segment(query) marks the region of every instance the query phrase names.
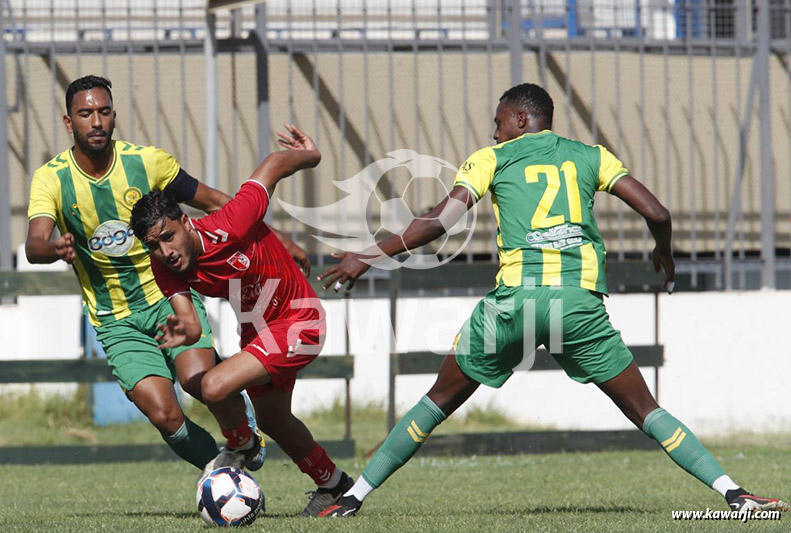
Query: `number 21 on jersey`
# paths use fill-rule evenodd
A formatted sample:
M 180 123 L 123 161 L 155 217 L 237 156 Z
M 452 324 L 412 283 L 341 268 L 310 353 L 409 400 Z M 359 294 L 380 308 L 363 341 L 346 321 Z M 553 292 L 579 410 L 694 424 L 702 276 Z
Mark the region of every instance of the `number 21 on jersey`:
M 565 161 L 560 168 L 554 165 L 532 165 L 525 167 L 525 176 L 527 184 L 539 183 L 539 175 L 544 174 L 546 178 L 546 187 L 531 221 L 531 227 L 536 228 L 546 228 L 562 224 L 566 222 L 564 215 L 549 216 L 550 211 L 556 199 L 561 185 L 560 176 L 562 172 L 565 182 L 569 213 L 569 223 L 582 223 L 582 209 L 577 178 L 577 170 L 575 164 L 571 161 Z

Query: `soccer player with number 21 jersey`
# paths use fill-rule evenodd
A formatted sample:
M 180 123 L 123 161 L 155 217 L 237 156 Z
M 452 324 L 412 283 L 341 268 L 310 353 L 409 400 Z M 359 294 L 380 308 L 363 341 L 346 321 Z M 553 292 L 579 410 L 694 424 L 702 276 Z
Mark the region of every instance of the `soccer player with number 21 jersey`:
M 351 490 L 319 516 L 356 516 L 364 499 L 412 457 L 435 427 L 462 405 L 482 383 L 495 388 L 502 386 L 527 354 L 543 343 L 570 378 L 582 383 L 594 382 L 640 430 L 657 441 L 677 465 L 722 495 L 733 511 L 788 509 L 783 501 L 751 495 L 734 482 L 686 426 L 656 403 L 620 335 L 611 325 L 602 298 L 607 294 L 604 245 L 593 215 L 594 194 L 599 191 L 615 195 L 643 216 L 656 243 L 652 258 L 656 269 L 665 271 L 665 286 L 671 292 L 675 269 L 671 248 L 671 215 L 647 188 L 630 176 L 619 160 L 602 146 L 590 146 L 552 133 L 553 103 L 544 88 L 528 83 L 509 88 L 501 97 L 495 115 L 494 145 L 477 151 L 461 166 L 450 194 L 424 217 L 417 218 L 399 235 L 393 235 L 362 254 L 344 253 L 341 262 L 320 275 L 325 289 L 354 283 L 376 260 L 378 255 L 392 256 L 426 244 L 445 233 L 438 219 L 454 220 L 490 191 L 496 219 L 500 267 L 496 287 L 479 303 L 455 339 L 453 352 L 445 358 L 434 385 L 392 430 Z

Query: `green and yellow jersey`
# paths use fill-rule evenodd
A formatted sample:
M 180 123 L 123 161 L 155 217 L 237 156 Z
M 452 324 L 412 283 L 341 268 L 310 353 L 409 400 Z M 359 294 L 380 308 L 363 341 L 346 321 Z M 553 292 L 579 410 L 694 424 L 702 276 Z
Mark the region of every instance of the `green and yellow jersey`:
M 620 161 L 602 146 L 592 146 L 559 136 L 548 130 L 539 133 L 525 134 L 513 140 L 479 150 L 470 156 L 460 169 L 453 184 L 468 188 L 478 200 L 490 189 L 496 222 L 500 266 L 496 283 L 507 286 L 540 285 L 548 286 L 571 285 L 607 294 L 605 271 L 605 247 L 593 216 L 594 193 L 599 190 L 609 192 L 617 180 L 628 173 Z
M 152 189 L 163 189 L 175 179 L 180 169 L 178 162 L 168 153 L 158 148 L 140 146 L 122 141 L 114 141 L 114 158 L 110 170 L 100 178 L 94 178 L 84 173 L 74 161 L 71 149 L 62 152 L 36 171 L 32 180 L 28 218 L 48 217 L 54 220 L 61 233 L 72 233 L 75 240 L 75 269 L 81 285 L 83 300 L 88 309 L 91 323 L 96 326 L 129 316 L 132 312 L 152 305 L 163 297 L 154 279 L 148 252 L 134 236 L 128 226 L 134 203 Z

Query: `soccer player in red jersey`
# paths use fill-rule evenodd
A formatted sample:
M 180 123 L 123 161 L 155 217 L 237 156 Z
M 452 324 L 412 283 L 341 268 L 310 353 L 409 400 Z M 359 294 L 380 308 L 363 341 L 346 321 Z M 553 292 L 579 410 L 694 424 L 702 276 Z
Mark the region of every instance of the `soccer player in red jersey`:
M 278 132 L 279 142 L 286 149 L 269 155 L 222 209 L 195 221 L 188 217 L 170 195 L 158 190 L 143 196 L 134 207 L 130 224 L 134 232 L 150 249 L 155 279 L 175 311 L 160 328 L 160 349 L 192 343 L 200 334 L 200 326 L 189 292 L 191 288 L 202 294 L 230 300 L 241 326 L 241 351 L 207 372 L 202 381 L 203 399 L 219 423 L 228 444 L 207 467 L 207 471 L 224 466 L 245 466 L 256 438 L 249 428 L 239 392 L 246 389 L 253 403 L 259 425 L 318 486 L 301 516 L 314 516 L 337 500 L 353 483 L 352 478 L 336 467 L 305 426 L 291 411 L 291 399 L 297 373 L 319 355 L 325 336 L 325 313 L 314 291 L 287 251 L 263 220 L 277 182 L 299 170 L 315 167 L 322 157 L 312 140 L 292 125 L 286 125 L 287 133 Z

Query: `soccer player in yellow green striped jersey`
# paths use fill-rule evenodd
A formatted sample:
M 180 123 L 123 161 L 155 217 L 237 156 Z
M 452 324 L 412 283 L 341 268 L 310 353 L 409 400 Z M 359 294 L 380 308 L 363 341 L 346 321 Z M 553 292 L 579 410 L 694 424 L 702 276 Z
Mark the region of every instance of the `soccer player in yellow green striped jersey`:
M 733 510 L 788 509 L 781 500 L 753 496 L 736 484 L 685 425 L 659 406 L 653 398 L 619 333 L 611 326 L 602 298 L 607 294 L 604 246 L 593 215 L 594 194 L 599 191 L 616 195 L 644 217 L 657 244 L 652 256 L 656 271 L 665 270 L 665 286 L 672 290 L 675 269 L 671 249 L 671 216 L 651 192 L 632 177 L 617 158 L 603 146 L 590 146 L 552 133 L 553 103 L 545 89 L 533 84 L 521 84 L 510 89 L 501 96 L 495 117 L 494 145 L 473 153 L 458 171 L 453 190 L 435 209 L 415 220 L 401 233 L 379 243 L 377 249 L 358 254 L 342 254 L 343 261 L 320 275 L 325 288 L 354 282 L 380 254 L 390 256 L 421 246 L 442 235 L 452 222 L 490 191 L 496 219 L 500 266 L 495 289 L 481 300 L 455 339 L 453 352 L 443 362 L 436 381 L 427 394 L 396 425 L 351 490 L 321 516 L 354 516 L 365 498 L 415 453 L 433 429 L 468 399 L 481 383 L 498 389 L 512 375 L 514 367 L 543 343 L 569 376 L 580 383 L 594 382 L 638 428 L 657 441 L 680 467 L 721 494 Z
M 216 354 L 206 312 L 196 294 L 192 296 L 202 324 L 202 336 L 195 345 L 162 351 L 154 339 L 158 332 L 157 324 L 164 323 L 172 312 L 171 306 L 159 290 L 151 270 L 149 254 L 128 228 L 132 206 L 144 194 L 153 189 L 166 189 L 178 200 L 208 212 L 219 209 L 231 198 L 221 192 L 205 186 L 185 172 L 171 155 L 161 149 L 112 140 L 115 121 L 110 81 L 96 76 L 87 76 L 71 82 L 66 92 L 66 114 L 63 119 L 67 132 L 73 136 L 74 145 L 49 161 L 36 171 L 32 180 L 26 255 L 31 263 L 49 263 L 62 259 L 73 266 L 80 282 L 84 304 L 115 376 L 127 395 L 160 432 L 166 442 L 179 456 L 201 469 L 219 453 L 215 441 L 208 432 L 185 417 L 178 402 L 172 381 L 177 378 L 185 391 L 200 400 L 201 377 L 215 365 Z M 61 236 L 50 241 L 55 225 Z M 244 410 L 244 400 L 239 396 L 240 408 Z

